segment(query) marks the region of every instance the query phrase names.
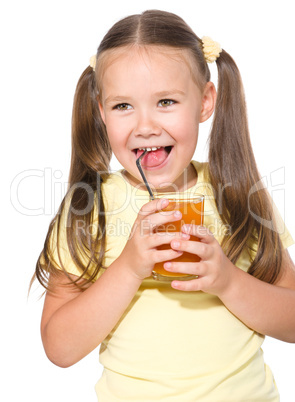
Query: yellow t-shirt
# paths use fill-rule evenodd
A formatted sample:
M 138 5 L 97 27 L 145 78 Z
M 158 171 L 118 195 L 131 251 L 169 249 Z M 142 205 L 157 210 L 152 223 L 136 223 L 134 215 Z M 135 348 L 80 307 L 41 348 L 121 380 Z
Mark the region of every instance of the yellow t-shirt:
M 183 292 L 172 289 L 169 283 L 155 281 L 148 277 L 143 282 L 134 298 L 116 326 L 102 343 L 100 350 L 100 361 L 104 368 L 103 374 L 96 386 L 96 391 L 99 402 L 140 401 L 190 402 L 199 401 L 209 402 L 270 401 L 279 402 L 279 396 L 272 373 L 264 361 L 261 346 L 265 337 L 250 329 L 232 314 L 223 304 L 218 297 L 202 292 Z M 102 188 L 107 213 L 106 217 L 107 243 L 104 263 L 107 268 L 119 255 L 127 242 L 131 228 L 141 206 L 148 202 L 148 193 L 142 189 L 136 189 L 126 182 L 121 173 L 119 172 L 109 176 Z M 205 210 L 204 225 L 209 228 L 220 243 L 225 229 L 215 208 L 213 193 L 205 175 L 206 163 L 192 162 L 198 173 L 198 183 L 187 191 L 205 194 Z M 294 242 L 281 220 L 278 228 L 285 248 Z M 81 275 L 68 255 L 65 245 L 62 252 L 68 272 L 77 275 Z M 236 265 L 246 272 L 250 264 L 248 252 L 243 252 Z

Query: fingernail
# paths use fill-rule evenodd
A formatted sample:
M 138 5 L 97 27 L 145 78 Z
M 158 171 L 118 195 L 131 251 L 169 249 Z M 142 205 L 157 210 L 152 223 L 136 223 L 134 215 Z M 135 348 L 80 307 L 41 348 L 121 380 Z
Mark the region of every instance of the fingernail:
M 180 216 L 182 215 L 181 212 L 177 210 L 177 211 L 174 212 L 174 216 L 178 218 L 178 217 L 182 217 Z
M 180 242 L 176 241 L 173 241 L 172 243 L 172 247 L 175 247 L 176 248 L 180 246 Z
M 179 287 L 179 283 L 175 281 L 174 281 L 172 282 L 171 283 L 171 287 L 177 289 Z
M 164 264 L 164 268 L 166 269 L 170 269 L 172 265 L 171 262 L 167 262 L 165 263 Z
M 190 237 L 190 235 L 186 233 L 181 233 L 181 237 L 185 239 L 189 239 Z
M 169 200 L 167 199 L 162 199 L 161 204 L 161 206 L 162 208 L 168 205 L 169 204 Z

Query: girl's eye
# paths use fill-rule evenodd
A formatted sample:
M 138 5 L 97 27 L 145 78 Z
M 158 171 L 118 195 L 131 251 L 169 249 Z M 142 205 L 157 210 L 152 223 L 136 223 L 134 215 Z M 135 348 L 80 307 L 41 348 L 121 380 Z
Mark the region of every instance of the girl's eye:
M 130 105 L 126 103 L 121 103 L 123 104 L 119 104 L 114 107 L 114 109 L 121 110 L 122 110 L 122 111 L 131 109 L 131 105 Z
M 162 107 L 167 107 L 172 105 L 176 102 L 175 101 L 168 99 L 164 99 L 159 101 L 159 106 Z

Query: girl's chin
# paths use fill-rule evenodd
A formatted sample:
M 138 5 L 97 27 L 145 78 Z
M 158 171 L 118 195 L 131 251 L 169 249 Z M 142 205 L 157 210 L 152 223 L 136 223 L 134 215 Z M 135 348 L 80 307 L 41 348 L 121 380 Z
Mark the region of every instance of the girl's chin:
M 186 190 L 194 186 L 197 182 L 197 174 L 195 169 L 193 165 L 189 163 L 187 168 L 184 168 L 183 173 L 179 176 L 171 171 L 171 169 L 169 173 L 158 175 L 150 174 L 153 172 L 146 172 L 147 180 L 153 190 L 160 192 L 181 192 Z
M 152 191 L 165 192 L 174 192 L 183 191 L 191 187 L 196 183 L 197 177 L 195 170 L 193 166 L 189 164 L 188 169 L 184 169 L 184 173 L 185 174 L 178 176 L 169 169 L 169 171 L 162 172 L 150 171 L 143 169 L 146 179 L 152 190 Z M 125 177 L 131 185 L 140 189 L 146 190 L 146 187 L 142 178 L 138 170 L 133 170 L 132 174 L 125 170 L 123 172 Z
M 158 180 L 161 178 L 157 178 L 147 179 L 147 180 L 152 189 L 153 190 L 159 192 L 175 192 L 182 191 L 183 187 L 183 181 L 179 180 L 176 183 L 170 175 L 170 177 L 164 178 L 164 176 L 162 180 Z
M 159 175 L 156 177 L 148 172 L 144 171 L 147 181 L 153 191 L 164 192 L 169 192 L 182 191 L 173 183 L 173 179 L 171 177 L 164 177 L 164 175 Z M 143 190 L 147 190 L 145 184 L 143 180 L 138 172 L 134 176 L 125 170 L 124 169 L 123 173 L 125 177 L 132 186 L 139 188 Z

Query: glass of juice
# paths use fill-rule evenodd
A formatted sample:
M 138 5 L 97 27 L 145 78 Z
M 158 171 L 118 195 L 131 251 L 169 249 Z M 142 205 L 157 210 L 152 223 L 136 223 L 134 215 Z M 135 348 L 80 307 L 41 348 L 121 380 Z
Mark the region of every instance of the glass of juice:
M 160 234 L 166 232 L 181 232 L 181 227 L 185 224 L 203 225 L 204 213 L 204 195 L 200 194 L 172 193 L 157 193 L 154 198 L 165 198 L 169 200 L 168 206 L 160 211 L 171 211 L 171 215 L 173 215 L 173 211 L 178 210 L 182 213 L 182 218 L 178 221 L 165 224 L 159 226 L 154 230 Z M 189 280 L 197 277 L 193 275 L 180 273 L 172 273 L 165 270 L 163 266 L 164 262 L 156 263 L 152 272 L 153 279 L 162 281 L 183 280 Z M 197 262 L 201 260 L 197 255 L 185 252 L 181 256 L 170 261 L 183 262 Z M 159 250 L 170 249 L 170 244 L 165 244 L 158 247 Z M 189 240 L 196 241 L 200 241 L 197 237 L 191 235 Z

